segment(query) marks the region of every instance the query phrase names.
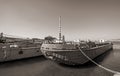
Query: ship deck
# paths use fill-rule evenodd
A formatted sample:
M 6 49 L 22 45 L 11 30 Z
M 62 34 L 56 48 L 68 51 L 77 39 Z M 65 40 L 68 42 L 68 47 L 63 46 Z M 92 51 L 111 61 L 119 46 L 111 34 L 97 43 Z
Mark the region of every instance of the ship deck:
M 26 59 L 13 61 L 0 63 L 0 76 L 113 76 L 113 74 L 107 71 L 106 71 L 90 62 L 87 63 L 83 65 L 75 66 L 70 66 L 58 64 L 50 60 L 45 59 L 43 56 L 39 56 L 41 57 L 37 57 Z M 114 47 L 114 49 L 110 51 L 108 51 L 95 59 L 94 60 L 98 63 L 108 68 L 113 70 L 120 71 L 120 44 L 115 44 Z

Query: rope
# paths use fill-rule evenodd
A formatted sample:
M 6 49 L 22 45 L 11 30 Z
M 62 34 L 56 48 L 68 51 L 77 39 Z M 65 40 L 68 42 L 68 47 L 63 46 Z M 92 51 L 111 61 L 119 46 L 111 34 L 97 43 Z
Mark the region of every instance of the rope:
M 103 66 L 99 64 L 94 61 L 81 50 L 79 46 L 78 48 L 79 50 L 86 58 L 99 67 L 105 70 L 114 74 L 113 76 L 120 76 L 120 72 L 112 70 Z

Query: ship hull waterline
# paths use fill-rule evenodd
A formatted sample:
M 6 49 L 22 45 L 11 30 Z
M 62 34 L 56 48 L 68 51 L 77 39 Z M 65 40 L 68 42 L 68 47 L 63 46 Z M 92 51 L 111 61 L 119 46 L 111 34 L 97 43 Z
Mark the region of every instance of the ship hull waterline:
M 3 62 L 16 60 L 20 59 L 29 58 L 33 57 L 42 56 L 42 54 L 40 48 L 41 47 L 10 47 L 9 43 L 8 45 L 6 44 L 1 44 L 0 47 L 0 62 Z
M 70 65 L 78 65 L 83 64 L 89 61 L 81 52 L 79 49 L 75 49 L 77 50 L 41 50 L 45 57 L 56 62 L 65 64 Z M 106 45 L 98 46 L 90 49 L 88 50 L 82 50 L 84 53 L 92 59 L 93 59 L 102 54 L 106 52 L 107 51 L 112 49 L 112 44 L 108 44 Z

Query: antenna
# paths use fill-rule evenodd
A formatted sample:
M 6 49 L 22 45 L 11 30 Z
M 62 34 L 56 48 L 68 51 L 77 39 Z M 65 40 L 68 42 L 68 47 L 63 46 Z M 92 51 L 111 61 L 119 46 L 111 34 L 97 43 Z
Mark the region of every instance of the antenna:
M 61 15 L 59 18 L 59 41 L 61 41 Z

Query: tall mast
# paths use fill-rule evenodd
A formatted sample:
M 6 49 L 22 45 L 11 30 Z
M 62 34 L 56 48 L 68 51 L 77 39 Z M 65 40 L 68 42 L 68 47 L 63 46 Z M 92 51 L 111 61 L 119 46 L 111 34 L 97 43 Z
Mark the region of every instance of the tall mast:
M 59 18 L 59 41 L 61 41 L 61 15 Z

